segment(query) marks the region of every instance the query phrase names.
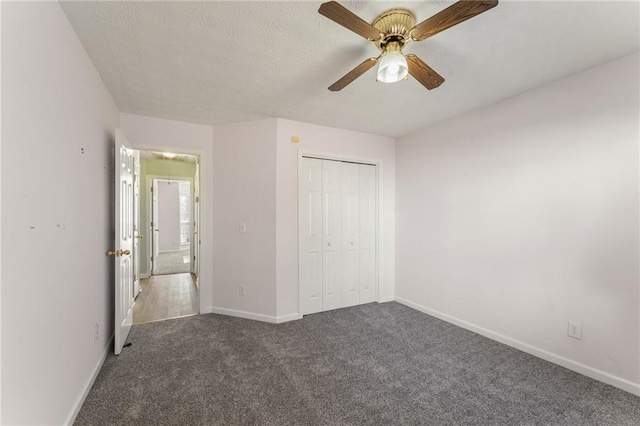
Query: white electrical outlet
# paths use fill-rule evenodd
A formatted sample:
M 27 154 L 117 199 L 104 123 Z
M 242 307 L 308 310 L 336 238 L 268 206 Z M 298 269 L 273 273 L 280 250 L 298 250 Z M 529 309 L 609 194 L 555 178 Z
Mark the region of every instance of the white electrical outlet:
M 246 296 L 246 286 L 244 285 L 240 285 L 239 288 L 239 295 L 242 296 Z
M 582 331 L 581 327 L 582 327 L 580 323 L 569 321 L 568 324 L 568 336 L 572 338 L 574 338 L 580 340 L 582 339 Z
M 96 323 L 94 326 L 94 342 L 97 342 L 99 339 L 99 325 Z

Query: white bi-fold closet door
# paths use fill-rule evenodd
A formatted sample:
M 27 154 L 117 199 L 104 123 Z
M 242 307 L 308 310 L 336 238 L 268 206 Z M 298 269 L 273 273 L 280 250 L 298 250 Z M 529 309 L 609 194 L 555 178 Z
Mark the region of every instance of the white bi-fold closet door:
M 301 161 L 299 188 L 300 203 L 299 216 L 300 244 L 300 313 L 303 315 L 371 302 L 375 300 L 376 278 L 376 166 L 372 165 L 304 157 Z

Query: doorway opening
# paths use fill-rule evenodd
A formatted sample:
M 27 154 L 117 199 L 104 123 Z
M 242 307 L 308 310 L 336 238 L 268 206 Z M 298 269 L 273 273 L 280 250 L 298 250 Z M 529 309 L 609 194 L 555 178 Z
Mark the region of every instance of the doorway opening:
M 139 208 L 136 217 L 138 264 L 136 268 L 138 275 L 135 280 L 140 284 L 134 287 L 135 304 L 133 311 L 133 323 L 138 324 L 199 314 L 199 234 L 199 157 L 193 155 L 147 151 L 140 151 L 140 170 L 136 177 L 139 194 L 136 204 Z
M 152 253 L 151 260 L 152 270 L 151 275 L 165 275 L 191 272 L 191 239 L 193 224 L 191 220 L 191 180 L 181 179 L 163 179 L 153 178 L 151 186 L 151 197 L 152 201 L 151 216 L 151 237 Z

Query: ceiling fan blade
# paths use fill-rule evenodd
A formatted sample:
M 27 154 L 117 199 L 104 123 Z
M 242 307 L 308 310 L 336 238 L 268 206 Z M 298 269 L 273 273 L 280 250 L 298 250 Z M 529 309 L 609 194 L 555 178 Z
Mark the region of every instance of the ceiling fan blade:
M 335 1 L 331 1 L 322 4 L 317 12 L 352 31 L 369 40 L 374 41 L 379 40 L 381 36 L 380 31 L 373 26 L 356 15 Z
M 339 91 L 341 90 L 371 68 L 377 63 L 378 59 L 373 57 L 366 60 L 357 66 L 344 76 L 328 88 L 331 91 Z
M 495 7 L 498 3 L 498 0 L 461 0 L 413 27 L 411 35 L 413 40 L 418 41 L 423 40 L 451 27 Z
M 408 72 L 419 82 L 429 90 L 437 88 L 446 80 L 424 62 L 414 54 L 408 54 L 406 56 L 408 67 Z

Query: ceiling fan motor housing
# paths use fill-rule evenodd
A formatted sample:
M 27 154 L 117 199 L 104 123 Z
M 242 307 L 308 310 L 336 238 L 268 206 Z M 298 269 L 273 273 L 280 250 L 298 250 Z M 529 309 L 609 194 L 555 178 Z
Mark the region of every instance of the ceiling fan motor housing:
M 395 42 L 402 48 L 405 44 L 411 40 L 410 33 L 415 24 L 415 18 L 412 13 L 405 9 L 393 9 L 379 15 L 374 21 L 372 25 L 384 35 L 376 43 L 377 47 L 384 52 L 390 43 Z

